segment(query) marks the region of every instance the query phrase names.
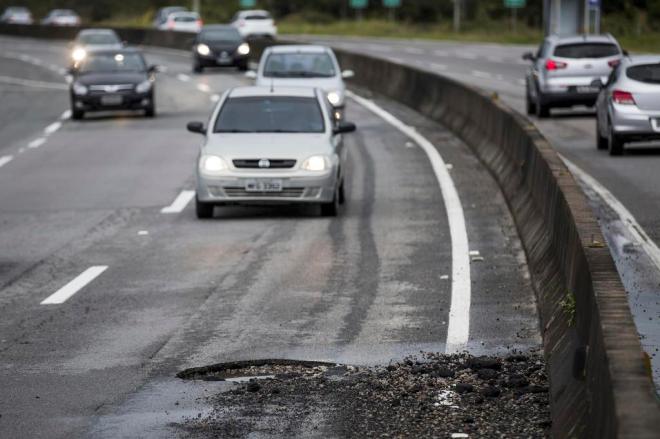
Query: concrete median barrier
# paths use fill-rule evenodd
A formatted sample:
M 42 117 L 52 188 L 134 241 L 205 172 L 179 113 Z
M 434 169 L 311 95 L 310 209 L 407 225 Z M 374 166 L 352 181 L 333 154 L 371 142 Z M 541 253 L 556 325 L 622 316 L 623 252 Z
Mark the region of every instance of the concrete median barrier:
M 462 138 L 492 173 L 500 185 L 516 221 L 526 252 L 538 301 L 544 344 L 551 384 L 552 431 L 555 438 L 656 438 L 660 433 L 660 408 L 653 384 L 645 368 L 642 350 L 623 286 L 596 219 L 579 186 L 553 148 L 529 121 L 488 94 L 439 75 L 379 59 L 338 50 L 337 54 L 342 67 L 356 71 L 355 85 L 404 104 L 450 128 Z M 117 31 L 129 43 L 189 50 L 191 34 L 125 28 Z M 72 39 L 77 29 L 46 28 L 38 26 L 5 26 L 0 26 L 0 33 L 21 36 Z M 267 43 L 254 43 L 254 52 L 258 54 Z

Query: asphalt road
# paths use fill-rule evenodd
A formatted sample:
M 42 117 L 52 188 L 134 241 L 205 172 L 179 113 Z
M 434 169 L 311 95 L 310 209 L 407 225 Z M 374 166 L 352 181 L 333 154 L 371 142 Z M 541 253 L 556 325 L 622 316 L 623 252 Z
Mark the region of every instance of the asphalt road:
M 553 111 L 552 118 L 539 120 L 534 117 L 529 117 L 564 158 L 585 191 L 600 222 L 629 296 L 630 304 L 645 350 L 651 358 L 656 387 L 660 394 L 660 271 L 660 197 L 660 148 L 656 145 L 636 145 L 627 147 L 624 157 L 610 157 L 607 152 L 597 150 L 595 140 L 595 121 L 593 109 L 583 108 Z M 415 40 L 409 41 L 390 39 L 303 36 L 294 38 L 302 41 L 326 44 L 339 48 L 378 57 L 432 71 L 496 94 L 511 107 L 524 114 L 525 110 L 525 76 L 529 63 L 522 60 L 522 53 L 537 50 L 531 46 L 456 43 Z
M 378 366 L 423 351 L 445 352 L 452 293 L 452 238 L 441 190 L 426 152 L 403 132 L 352 100 L 347 117 L 358 124 L 358 132 L 346 138 L 352 163 L 348 175 L 348 203 L 338 219 L 321 218 L 313 207 L 222 208 L 211 221 L 197 221 L 191 204 L 172 213 L 162 213 L 183 191 L 192 189 L 194 163 L 200 138 L 184 130 L 188 120 L 206 120 L 219 92 L 247 81 L 235 70 L 210 71 L 197 77 L 190 74 L 189 56 L 180 52 L 149 49 L 148 60 L 168 68 L 157 80 L 158 117 L 150 120 L 134 114 L 97 115 L 75 122 L 68 119 L 68 98 L 62 69 L 67 64 L 66 44 L 0 37 L 0 133 L 0 345 L 0 437 L 62 438 L 79 437 L 165 437 L 175 435 L 170 424 L 205 410 L 197 397 L 214 386 L 175 379 L 181 369 L 227 361 L 282 358 Z M 470 273 L 463 273 L 471 287 L 469 320 L 453 323 L 470 327 L 466 348 L 475 354 L 534 348 L 540 344 L 536 307 L 523 252 L 507 207 L 494 181 L 469 150 L 446 129 L 395 103 L 379 100 L 375 102 L 428 139 L 442 155 L 460 197 L 471 256 Z M 93 267 L 101 267 L 84 287 L 62 304 L 41 304 L 47 297 Z

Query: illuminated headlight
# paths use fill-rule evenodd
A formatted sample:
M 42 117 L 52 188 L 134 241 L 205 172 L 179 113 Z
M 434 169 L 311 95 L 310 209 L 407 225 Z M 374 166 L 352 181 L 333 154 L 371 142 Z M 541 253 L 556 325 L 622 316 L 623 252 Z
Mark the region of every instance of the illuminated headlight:
M 74 82 L 72 87 L 75 95 L 86 95 L 88 91 L 88 87 L 84 85 L 77 82 Z
M 86 57 L 87 53 L 86 50 L 80 47 L 76 47 L 72 52 L 72 59 L 77 63 L 83 61 Z
M 211 52 L 211 51 L 208 45 L 204 44 L 199 44 L 197 47 L 197 51 L 200 55 L 204 56 L 208 56 Z
M 334 106 L 338 105 L 341 101 L 341 96 L 339 92 L 329 92 L 327 96 L 329 102 Z
M 224 159 L 218 156 L 210 155 L 203 155 L 200 160 L 200 172 L 207 174 L 216 174 L 229 169 L 227 164 Z
M 250 47 L 248 43 L 243 43 L 238 47 L 237 52 L 241 55 L 248 55 L 250 52 Z
M 327 158 L 323 156 L 312 156 L 305 160 L 302 165 L 301 168 L 308 171 L 323 171 L 329 168 L 329 162 Z
M 147 80 L 145 80 L 136 86 L 136 89 L 135 89 L 137 93 L 144 93 L 148 92 L 151 89 L 152 85 L 151 81 Z

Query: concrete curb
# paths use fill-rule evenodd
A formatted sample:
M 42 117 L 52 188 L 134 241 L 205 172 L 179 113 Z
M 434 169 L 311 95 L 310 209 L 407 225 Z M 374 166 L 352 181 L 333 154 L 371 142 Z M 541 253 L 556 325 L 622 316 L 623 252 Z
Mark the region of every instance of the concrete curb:
M 552 432 L 555 438 L 657 438 L 660 433 L 660 408 L 653 384 L 645 369 L 639 337 L 630 312 L 625 291 L 598 224 L 580 188 L 551 145 L 529 121 L 487 94 L 442 76 L 368 56 L 336 50 L 341 66 L 357 71 L 354 84 L 404 104 L 450 128 L 466 142 L 498 181 L 514 216 L 527 256 L 537 297 L 551 384 Z M 139 29 L 118 29 L 121 36 L 130 43 L 189 50 L 192 35 Z M 72 39 L 78 29 L 0 25 L 0 34 L 57 39 Z M 254 44 L 257 55 L 266 44 Z

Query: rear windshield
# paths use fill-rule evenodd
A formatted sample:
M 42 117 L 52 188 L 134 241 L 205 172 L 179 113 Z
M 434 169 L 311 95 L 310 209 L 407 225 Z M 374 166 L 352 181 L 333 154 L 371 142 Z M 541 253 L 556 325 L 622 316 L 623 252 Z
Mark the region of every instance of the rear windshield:
M 336 75 L 334 64 L 328 53 L 322 52 L 320 53 L 274 53 L 270 54 L 265 63 L 264 72 L 264 77 L 300 78 L 333 77 Z
M 228 28 L 224 29 L 215 29 L 203 30 L 200 35 L 200 40 L 209 42 L 222 41 L 226 41 L 235 42 L 243 40 L 240 33 L 234 28 Z
M 84 60 L 79 68 L 79 72 L 84 73 L 119 72 L 123 72 L 136 71 L 141 72 L 146 70 L 146 66 L 142 56 L 136 53 L 119 53 L 115 54 L 109 53 L 100 53 L 94 54 L 92 53 Z
M 196 15 L 179 15 L 173 17 L 174 21 L 179 22 L 193 22 L 197 21 L 199 17 Z
M 77 15 L 74 11 L 70 10 L 55 10 L 50 13 L 51 16 L 60 17 L 70 17 L 77 16 Z
M 246 20 L 264 20 L 269 19 L 271 18 L 269 14 L 254 14 L 250 15 L 247 15 L 243 17 Z
M 644 65 L 638 65 L 627 68 L 626 74 L 629 78 L 634 80 L 646 83 L 655 84 L 660 84 L 660 64 L 648 64 Z
M 316 98 L 292 97 L 245 97 L 241 98 L 230 98 L 226 100 L 215 123 L 214 132 L 219 133 L 238 133 L 242 132 L 257 133 L 321 133 L 325 131 L 323 115 Z
M 571 58 L 575 59 L 582 58 L 602 58 L 615 56 L 620 54 L 618 47 L 616 45 L 608 43 L 577 43 L 575 44 L 568 44 L 557 46 L 554 52 L 554 56 L 565 58 Z
M 119 44 L 120 41 L 116 35 L 109 33 L 93 33 L 93 34 L 80 35 L 79 41 L 83 44 L 92 45 L 106 45 Z

